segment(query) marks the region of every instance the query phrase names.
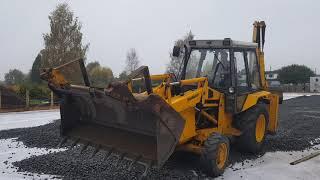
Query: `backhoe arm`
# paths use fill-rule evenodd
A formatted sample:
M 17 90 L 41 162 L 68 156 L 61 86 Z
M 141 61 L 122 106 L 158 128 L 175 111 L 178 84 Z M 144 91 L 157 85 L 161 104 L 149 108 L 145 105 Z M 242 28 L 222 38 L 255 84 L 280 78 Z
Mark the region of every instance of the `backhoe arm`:
M 258 44 L 257 53 L 259 66 L 260 68 L 260 77 L 262 86 L 265 91 L 266 89 L 267 91 L 268 87 L 265 76 L 265 69 L 264 56 L 264 52 L 265 34 L 266 25 L 264 21 L 255 21 L 253 25 L 253 42 Z

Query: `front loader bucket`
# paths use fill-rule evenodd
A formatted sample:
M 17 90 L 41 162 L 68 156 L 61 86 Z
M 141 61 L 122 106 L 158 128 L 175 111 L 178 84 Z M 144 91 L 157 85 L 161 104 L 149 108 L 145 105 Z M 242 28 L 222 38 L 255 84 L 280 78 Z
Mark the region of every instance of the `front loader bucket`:
M 63 137 L 74 139 L 76 143 L 89 144 L 100 149 L 104 149 L 110 152 L 114 152 L 121 154 L 127 158 L 144 162 L 149 163 L 156 167 L 161 167 L 173 152 L 179 140 L 183 130 L 184 125 L 184 121 L 181 116 L 160 97 L 154 94 L 146 95 L 133 95 L 125 84 L 119 83 L 115 83 L 104 89 L 99 89 L 82 86 L 72 86 L 68 89 L 62 89 L 51 87 L 50 88 L 63 99 L 60 106 L 61 114 L 61 133 Z

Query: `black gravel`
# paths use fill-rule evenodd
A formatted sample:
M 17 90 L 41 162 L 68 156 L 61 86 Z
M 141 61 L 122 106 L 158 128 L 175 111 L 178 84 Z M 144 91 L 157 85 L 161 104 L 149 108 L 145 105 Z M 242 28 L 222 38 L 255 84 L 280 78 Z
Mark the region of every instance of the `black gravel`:
M 19 168 L 18 170 L 38 173 L 53 174 L 62 176 L 66 179 L 139 179 L 143 173 L 144 167 L 140 165 L 135 165 L 131 171 L 126 171 L 130 162 L 128 161 L 123 161 L 116 166 L 117 158 L 116 156 L 110 157 L 108 161 L 102 161 L 105 155 L 103 151 L 98 153 L 91 159 L 91 156 L 93 149 L 88 149 L 80 155 L 80 149 L 78 146 L 77 148 L 70 150 L 39 156 L 12 163 Z M 177 156 L 173 156 L 164 167 L 159 170 L 152 169 L 150 170 L 146 179 L 191 179 L 195 176 L 192 171 L 197 162 L 197 161 L 189 156 L 187 161 Z M 196 172 L 200 174 L 200 171 Z
M 52 123 L 40 126 L 27 128 L 20 128 L 16 129 L 4 130 L 0 131 L 0 139 L 17 138 L 17 141 L 22 141 L 27 147 L 50 148 L 56 148 L 59 143 L 61 139 L 60 138 L 59 130 L 60 126 L 60 120 L 56 120 Z
M 271 136 L 267 136 L 266 140 L 265 151 L 300 151 L 305 149 L 311 146 L 310 141 L 320 137 L 320 96 L 304 96 L 302 97 L 294 98 L 283 102 L 284 104 L 280 106 L 279 123 L 279 129 L 276 135 Z M 319 144 L 319 140 L 318 142 L 313 143 L 314 145 Z
M 93 150 L 89 148 L 80 155 L 79 150 L 80 146 L 61 152 L 47 154 L 47 155 L 36 156 L 13 163 L 19 168 L 18 171 L 24 171 L 58 175 L 66 179 L 137 179 L 142 173 L 143 168 L 140 166 L 135 166 L 133 170 L 129 172 L 126 169 L 129 162 L 123 161 L 120 166 L 114 167 L 117 158 L 114 157 L 107 161 L 102 161 L 105 152 L 100 152 L 90 159 L 90 156 Z M 282 151 L 290 151 L 303 150 L 312 146 L 309 142 L 320 137 L 320 96 L 312 96 L 310 97 L 301 97 L 285 101 L 280 107 L 279 126 L 277 134 L 272 136 L 267 136 L 264 152 L 258 155 L 242 154 L 238 152 L 233 147 L 231 150 L 231 162 L 244 162 L 248 159 L 253 159 L 263 155 L 265 152 Z M 147 179 L 204 179 L 205 175 L 201 171 L 199 167 L 199 162 L 197 156 L 186 153 L 175 153 L 160 170 L 156 170 L 152 169 L 148 174 Z M 37 127 L 0 131 L 0 138 L 9 138 L 18 137 L 18 141 L 22 141 L 26 146 L 31 147 L 52 148 L 56 147 L 60 140 L 59 133 L 59 126 L 60 120 L 53 123 Z M 319 144 L 319 140 L 312 145 Z

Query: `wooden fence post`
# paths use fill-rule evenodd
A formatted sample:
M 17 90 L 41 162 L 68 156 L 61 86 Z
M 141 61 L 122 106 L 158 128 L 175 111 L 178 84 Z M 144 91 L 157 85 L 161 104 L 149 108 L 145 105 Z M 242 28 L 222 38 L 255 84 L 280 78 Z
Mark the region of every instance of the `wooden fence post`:
M 50 107 L 53 108 L 54 103 L 53 99 L 54 99 L 53 91 L 51 91 L 50 94 L 51 100 Z
M 29 90 L 26 90 L 26 108 L 29 108 L 30 103 L 29 105 L 30 102 L 29 95 Z

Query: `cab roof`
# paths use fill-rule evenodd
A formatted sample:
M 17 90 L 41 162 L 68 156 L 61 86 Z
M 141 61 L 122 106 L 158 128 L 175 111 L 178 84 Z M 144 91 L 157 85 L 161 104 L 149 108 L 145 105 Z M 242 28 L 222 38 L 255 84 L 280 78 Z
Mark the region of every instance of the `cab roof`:
M 229 38 L 226 38 L 222 40 L 192 40 L 188 41 L 187 46 L 191 48 L 257 48 L 259 44 L 251 42 L 235 41 Z

